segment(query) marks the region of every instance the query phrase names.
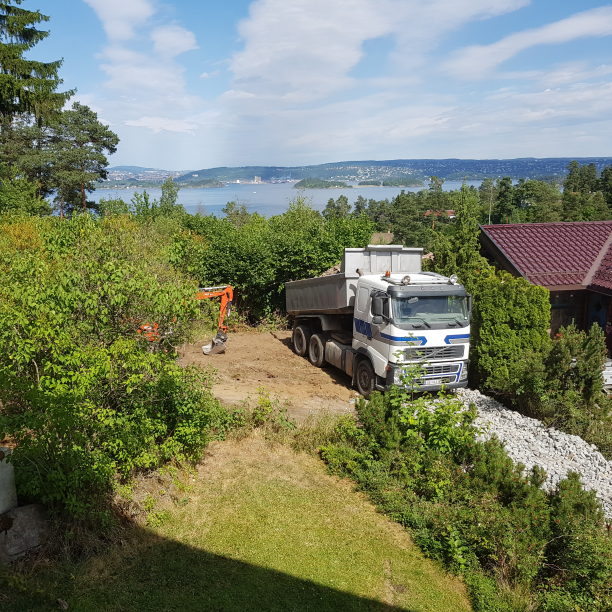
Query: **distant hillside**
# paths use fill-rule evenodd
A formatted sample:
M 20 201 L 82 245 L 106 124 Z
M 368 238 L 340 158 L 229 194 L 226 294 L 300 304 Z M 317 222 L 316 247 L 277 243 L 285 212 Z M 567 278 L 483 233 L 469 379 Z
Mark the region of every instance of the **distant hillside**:
M 150 168 L 135 166 L 116 166 L 114 167 L 107 168 L 107 172 L 123 172 L 137 174 L 144 172 L 160 170 L 156 168 Z
M 582 158 L 564 158 L 525 158 L 498 160 L 450 159 L 416 159 L 347 161 L 307 166 L 290 167 L 270 166 L 221 167 L 198 170 L 186 174 L 175 179 L 178 183 L 189 183 L 204 179 L 232 182 L 239 180 L 253 181 L 255 176 L 261 177 L 262 181 L 313 178 L 336 181 L 411 180 L 407 185 L 419 185 L 433 175 L 449 180 L 461 180 L 465 177 L 471 180 L 481 180 L 488 177 L 497 178 L 508 176 L 514 179 L 522 178 L 561 177 L 567 174 L 567 165 L 574 159 L 582 164 L 594 163 L 599 171 L 612 163 L 612 157 Z
M 350 188 L 353 187 L 348 185 L 344 182 L 338 181 L 329 181 L 316 178 L 309 177 L 300 181 L 293 186 L 294 189 L 318 189 L 341 188 Z

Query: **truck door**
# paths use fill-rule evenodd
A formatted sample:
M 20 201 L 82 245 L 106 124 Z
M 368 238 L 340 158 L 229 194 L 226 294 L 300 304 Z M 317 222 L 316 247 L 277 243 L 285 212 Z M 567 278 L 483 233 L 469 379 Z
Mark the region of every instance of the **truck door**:
M 367 286 L 361 285 L 358 287 L 357 298 L 355 301 L 354 326 L 354 336 L 359 346 L 367 347 L 368 341 L 372 336 L 371 322 L 367 322 L 370 310 L 370 294 L 371 288 Z M 358 349 L 358 346 L 353 347 Z
M 369 352 L 373 359 L 374 369 L 379 376 L 385 376 L 389 352 L 389 345 L 381 335 L 388 324 L 376 325 L 372 324 L 371 301 L 370 293 L 373 287 L 363 286 L 359 286 L 355 303 L 354 326 L 354 337 L 356 341 L 352 346 L 356 349 L 360 347 L 369 348 Z

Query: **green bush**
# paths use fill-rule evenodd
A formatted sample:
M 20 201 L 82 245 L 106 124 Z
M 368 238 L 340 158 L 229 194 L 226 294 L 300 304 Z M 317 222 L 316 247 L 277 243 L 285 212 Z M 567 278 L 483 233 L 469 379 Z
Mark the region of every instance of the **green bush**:
M 210 374 L 177 366 L 174 347 L 181 342 L 196 311 L 195 283 L 174 270 L 167 258 L 163 237 L 154 228 L 141 226 L 122 216 L 96 221 L 89 217 L 76 217 L 69 221 L 22 217 L 0 221 L 0 439 L 9 434 L 18 444 L 13 456 L 19 495 L 82 518 L 104 512 L 104 500 L 116 477 L 128 477 L 134 470 L 153 467 L 170 460 L 197 460 L 211 435 L 225 427 L 226 416 L 212 395 Z
M 549 342 L 550 307 L 549 292 L 545 288 L 531 284 L 523 278 L 516 278 L 505 272 L 482 275 L 473 283 L 475 309 L 472 330 L 472 343 L 470 356 L 474 364 L 473 370 L 479 387 L 484 390 L 504 394 L 512 393 L 520 386 L 524 370 L 525 356 L 534 353 L 538 354 L 547 349 Z

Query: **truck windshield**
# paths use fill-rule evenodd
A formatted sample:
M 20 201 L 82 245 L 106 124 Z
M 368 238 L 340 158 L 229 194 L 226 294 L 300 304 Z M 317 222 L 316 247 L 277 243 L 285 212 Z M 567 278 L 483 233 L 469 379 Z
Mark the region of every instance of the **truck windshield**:
M 464 325 L 468 324 L 468 297 L 450 295 L 452 296 L 419 297 L 393 298 L 393 317 L 396 324 L 432 324 L 446 323 Z

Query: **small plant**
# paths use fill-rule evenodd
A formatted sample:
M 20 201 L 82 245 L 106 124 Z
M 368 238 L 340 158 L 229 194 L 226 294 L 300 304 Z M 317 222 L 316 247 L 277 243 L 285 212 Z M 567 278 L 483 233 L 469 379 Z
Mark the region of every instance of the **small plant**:
M 147 518 L 146 524 L 148 526 L 156 528 L 161 526 L 169 520 L 171 516 L 167 510 L 163 510 L 155 512 L 150 512 Z
M 254 426 L 259 427 L 263 425 L 272 413 L 274 407 L 268 391 L 263 387 L 257 388 L 258 397 L 257 402 L 252 411 L 252 417 Z

